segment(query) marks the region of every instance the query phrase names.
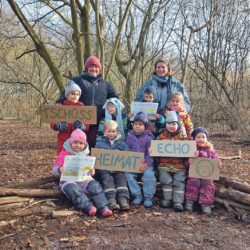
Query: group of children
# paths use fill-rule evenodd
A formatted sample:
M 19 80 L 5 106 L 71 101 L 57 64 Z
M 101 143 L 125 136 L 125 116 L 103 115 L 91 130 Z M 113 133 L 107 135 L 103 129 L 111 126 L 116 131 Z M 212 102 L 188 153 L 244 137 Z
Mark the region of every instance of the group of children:
M 199 201 L 202 208 L 203 213 L 210 214 L 212 205 L 214 201 L 214 196 L 215 188 L 212 180 L 208 180 L 196 178 L 190 178 L 188 175 L 188 168 L 193 158 L 188 159 L 173 157 L 160 157 L 154 158 L 150 156 L 152 151 L 151 146 L 151 140 L 195 140 L 197 145 L 196 156 L 206 158 L 219 158 L 213 149 L 212 144 L 208 142 L 208 131 L 204 128 L 199 127 L 193 130 L 193 126 L 189 116 L 184 107 L 184 99 L 182 94 L 178 92 L 171 95 L 168 101 L 166 110 L 162 110 L 158 109 L 156 114 L 149 119 L 145 112 L 140 112 L 134 115 L 131 113 L 128 115 L 123 112 L 125 106 L 116 98 L 112 98 L 107 100 L 103 107 L 105 110 L 105 117 L 100 121 L 96 141 L 96 148 L 115 150 L 138 152 L 144 153 L 144 160 L 140 169 L 141 173 L 134 173 L 115 171 L 98 170 L 90 172 L 91 176 L 95 175 L 97 181 L 92 177 L 82 182 L 77 182 L 73 183 L 60 181 L 60 187 L 67 197 L 74 205 L 76 209 L 81 210 L 92 216 L 98 213 L 105 217 L 112 215 L 112 211 L 117 210 L 125 211 L 130 209 L 130 195 L 134 206 L 143 203 L 144 207 L 148 208 L 152 207 L 152 200 L 156 191 L 156 182 L 155 171 L 158 170 L 163 193 L 163 198 L 159 205 L 163 207 L 168 207 L 172 206 L 177 211 L 187 210 L 192 212 L 194 202 Z M 85 132 L 89 126 L 76 121 L 71 124 L 63 123 L 52 123 L 51 126 L 54 130 L 59 131 L 58 138 L 58 155 L 53 170 L 53 175 L 59 177 L 64 170 L 63 163 L 66 155 L 78 155 L 89 156 L 89 150 Z M 65 92 L 66 100 L 64 105 L 82 105 L 78 101 L 81 94 L 81 90 L 78 85 L 71 81 L 66 86 Z M 154 89 L 147 88 L 144 93 L 144 102 L 154 102 Z M 137 181 L 138 175 L 141 175 L 142 185 L 142 190 Z M 131 116 L 134 118 L 132 124 L 130 121 Z M 221 167 L 221 161 L 219 161 L 219 167 Z M 185 206 L 183 206 L 185 200 Z

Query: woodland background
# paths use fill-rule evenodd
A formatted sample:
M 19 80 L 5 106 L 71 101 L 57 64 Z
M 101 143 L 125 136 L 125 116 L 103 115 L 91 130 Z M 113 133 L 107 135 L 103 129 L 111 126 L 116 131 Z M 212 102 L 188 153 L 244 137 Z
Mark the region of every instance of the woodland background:
M 41 104 L 54 104 L 60 93 L 64 88 L 67 81 L 72 77 L 80 74 L 84 66 L 84 62 L 90 55 L 95 55 L 102 59 L 103 77 L 111 81 L 122 100 L 128 108 L 138 89 L 145 81 L 151 77 L 154 61 L 162 55 L 170 60 L 175 77 L 183 83 L 191 99 L 192 105 L 190 113 L 195 126 L 204 126 L 212 132 L 223 134 L 236 129 L 235 138 L 242 140 L 249 138 L 249 49 L 250 45 L 249 40 L 250 35 L 249 2 L 245 0 L 210 0 L 206 1 L 194 0 L 144 0 L 109 0 L 105 1 L 93 0 L 31 0 L 8 0 L 0 2 L 0 106 L 0 119 L 13 118 L 28 121 L 39 121 L 39 112 Z

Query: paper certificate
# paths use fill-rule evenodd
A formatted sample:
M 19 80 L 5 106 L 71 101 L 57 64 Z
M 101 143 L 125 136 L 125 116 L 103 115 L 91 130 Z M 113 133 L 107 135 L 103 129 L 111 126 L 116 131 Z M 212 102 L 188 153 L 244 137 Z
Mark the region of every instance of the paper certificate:
M 86 156 L 81 156 L 71 155 L 69 156 L 65 156 L 64 164 L 65 170 L 62 174 L 60 180 L 62 181 L 66 181 L 77 182 L 84 181 L 88 179 L 92 179 L 89 171 L 94 168 L 96 157 Z
M 147 113 L 148 118 L 155 115 L 157 112 L 158 107 L 158 103 L 141 102 L 132 102 L 131 105 L 131 114 L 132 112 L 134 116 L 139 112 L 143 112 Z M 134 118 L 134 117 L 130 119 L 133 120 Z

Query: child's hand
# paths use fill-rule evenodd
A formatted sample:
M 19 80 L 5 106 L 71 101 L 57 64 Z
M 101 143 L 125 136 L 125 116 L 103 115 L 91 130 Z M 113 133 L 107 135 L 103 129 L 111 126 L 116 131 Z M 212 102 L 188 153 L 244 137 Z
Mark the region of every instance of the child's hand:
M 60 168 L 59 166 L 59 172 L 62 173 L 65 171 L 65 167 L 61 166 Z
M 146 161 L 143 159 L 142 159 L 141 163 L 142 161 L 142 165 L 139 169 L 139 170 L 142 174 L 145 170 L 146 172 L 147 167 L 148 169 L 148 164 L 144 162 Z
M 191 164 L 192 164 L 193 160 L 192 158 L 188 158 L 188 163 Z
M 195 153 L 194 153 L 197 158 L 199 155 L 199 151 L 197 151 L 199 150 L 195 151 Z
M 61 106 L 62 104 L 63 103 L 58 102 L 55 104 Z
M 128 118 L 132 118 L 134 116 L 133 113 L 130 112 L 128 115 Z
M 222 162 L 219 158 L 218 166 L 221 171 L 222 169 Z
M 90 171 L 90 175 L 93 176 L 95 173 L 95 169 L 91 169 Z
M 149 146 L 148 150 L 149 156 L 152 152 L 152 148 L 150 147 Z

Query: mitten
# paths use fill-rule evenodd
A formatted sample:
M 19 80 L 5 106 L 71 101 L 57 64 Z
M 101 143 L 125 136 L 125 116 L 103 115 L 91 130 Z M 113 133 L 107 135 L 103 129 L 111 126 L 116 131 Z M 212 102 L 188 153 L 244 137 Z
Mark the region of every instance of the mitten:
M 63 131 L 67 130 L 67 128 L 68 126 L 66 122 L 62 122 L 60 123 L 56 123 L 54 126 L 55 130 L 58 131 Z
M 82 125 L 80 121 L 77 120 L 73 122 L 73 126 L 75 129 L 80 128 L 81 124 Z

